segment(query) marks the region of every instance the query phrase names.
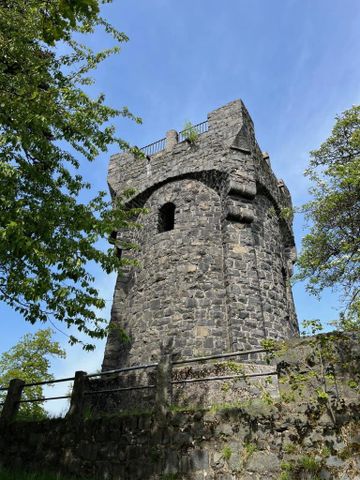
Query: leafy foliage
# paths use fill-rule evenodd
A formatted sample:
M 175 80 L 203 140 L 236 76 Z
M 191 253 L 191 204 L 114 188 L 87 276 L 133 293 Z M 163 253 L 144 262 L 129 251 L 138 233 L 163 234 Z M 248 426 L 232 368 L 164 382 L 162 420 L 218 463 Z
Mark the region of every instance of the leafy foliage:
M 360 301 L 360 106 L 355 106 L 337 117 L 332 133 L 318 150 L 311 152 L 310 166 L 306 173 L 313 183 L 311 191 L 314 199 L 306 204 L 303 209 L 312 225 L 309 234 L 303 239 L 303 249 L 298 261 L 299 271 L 297 278 L 308 280 L 308 290 L 317 296 L 324 288 L 340 288 L 343 294 L 344 308 L 340 318 L 340 327 L 354 328 L 359 326 Z
M 184 138 L 190 142 L 191 143 L 195 143 L 197 140 L 199 136 L 198 132 L 190 121 L 186 121 L 188 122 L 185 122 L 182 133 L 183 133 Z
M 7 386 L 13 378 L 23 379 L 26 383 L 30 383 L 53 380 L 54 376 L 49 372 L 50 366 L 50 357 L 65 358 L 65 352 L 60 346 L 58 342 L 52 341 L 52 333 L 51 329 L 44 329 L 32 334 L 27 334 L 22 337 L 18 343 L 7 352 L 2 353 L 0 357 L 0 386 Z M 19 412 L 20 416 L 40 418 L 46 416 L 44 408 L 40 403 L 34 403 L 30 402 L 21 404 Z M 43 397 L 43 389 L 41 385 L 28 387 L 23 389 L 22 399 L 28 400 Z M 0 391 L 0 401 L 4 401 L 5 393 Z
M 113 231 L 134 226 L 132 219 L 138 210 L 127 211 L 124 206 L 127 194 L 116 200 L 113 210 L 102 191 L 88 202 L 79 201 L 79 195 L 91 186 L 76 172 L 82 160 L 92 161 L 113 142 L 123 149 L 128 149 L 129 145 L 116 135 L 109 121 L 116 116 L 129 117 L 140 123 L 126 108 L 116 109 L 106 106 L 102 94 L 93 100 L 82 88 L 92 83 L 87 73 L 111 54 L 118 52 L 119 46 L 97 53 L 73 39 L 73 35 L 91 34 L 100 25 L 113 36 L 117 43 L 126 41 L 127 37 L 113 28 L 99 14 L 99 0 L 4 0 L 0 5 L 0 298 L 18 311 L 30 322 L 62 321 L 95 339 L 106 335 L 105 323 L 95 311 L 106 305 L 94 285 L 94 279 L 89 270 L 89 261 L 98 264 L 107 273 L 118 269 L 126 263 L 115 254 L 114 247 L 102 252 L 98 247 L 98 240 L 109 237 Z M 70 343 L 78 342 L 75 336 L 70 336 Z M 60 40 L 63 54 L 56 48 Z M 85 344 L 83 348 L 92 349 L 92 344 Z

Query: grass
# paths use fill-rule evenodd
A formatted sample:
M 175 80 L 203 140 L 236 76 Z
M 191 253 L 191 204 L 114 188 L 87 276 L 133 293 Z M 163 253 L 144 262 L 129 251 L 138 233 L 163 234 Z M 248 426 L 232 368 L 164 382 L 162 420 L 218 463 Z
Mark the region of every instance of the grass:
M 256 451 L 257 451 L 257 445 L 253 443 L 245 443 L 244 448 L 246 451 L 249 457 L 251 455 Z
M 288 443 L 283 445 L 283 449 L 284 453 L 291 454 L 296 453 L 297 451 L 297 446 L 295 444 L 291 443 Z
M 227 461 L 230 460 L 231 456 L 232 456 L 232 452 L 231 448 L 227 445 L 223 447 L 222 454 L 223 458 Z
M 308 480 L 320 480 L 319 473 L 321 469 L 321 463 L 312 456 L 308 455 L 304 455 L 298 459 L 294 462 L 282 462 L 281 467 L 282 472 L 278 480 L 298 480 L 302 475 L 307 474 Z

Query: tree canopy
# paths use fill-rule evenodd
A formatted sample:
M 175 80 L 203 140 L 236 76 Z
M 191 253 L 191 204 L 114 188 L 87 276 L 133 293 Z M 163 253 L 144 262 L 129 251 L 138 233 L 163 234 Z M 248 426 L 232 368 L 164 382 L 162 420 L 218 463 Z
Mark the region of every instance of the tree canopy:
M 65 358 L 65 352 L 60 346 L 58 342 L 52 341 L 52 333 L 51 329 L 38 330 L 35 334 L 27 334 L 22 337 L 17 344 L 8 351 L 0 354 L 0 386 L 7 386 L 13 378 L 22 379 L 27 383 L 31 383 L 54 380 L 54 376 L 49 372 L 50 366 L 50 359 L 56 357 Z M 41 418 L 46 415 L 43 405 L 37 402 L 22 403 L 19 411 L 20 415 L 29 416 L 29 415 Z M 43 397 L 43 388 L 40 384 L 36 386 L 24 388 L 22 399 L 29 400 Z M 0 391 L 0 401 L 3 401 L 6 393 Z
M 88 202 L 80 201 L 79 194 L 90 186 L 77 171 L 81 161 L 92 161 L 111 144 L 116 143 L 121 149 L 128 149 L 129 145 L 115 134 L 115 128 L 108 123 L 113 117 L 122 116 L 141 122 L 125 108 L 111 108 L 104 103 L 104 94 L 92 99 L 85 91 L 92 81 L 87 74 L 106 58 L 119 50 L 119 43 L 127 41 L 127 36 L 116 30 L 100 16 L 100 0 L 5 0 L 0 3 L 0 299 L 18 311 L 30 322 L 61 321 L 95 338 L 106 335 L 105 323 L 95 310 L 103 308 L 105 304 L 94 284 L 94 279 L 89 270 L 89 262 L 95 262 L 108 273 L 121 267 L 126 261 L 117 257 L 113 248 L 103 251 L 96 246 L 99 239 L 106 238 L 114 231 L 134 226 L 131 220 L 136 212 L 124 209 L 125 196 L 117 199 L 113 209 L 102 191 Z M 114 48 L 96 53 L 78 41 L 85 34 L 92 34 L 97 27 L 103 27 L 116 41 Z M 59 54 L 59 41 L 65 53 Z M 77 338 L 72 334 L 69 341 L 76 342 Z M 85 348 L 92 349 L 92 344 L 84 343 Z
M 340 326 L 345 327 L 359 327 L 360 311 L 360 106 L 355 106 L 336 117 L 335 125 L 330 136 L 319 148 L 311 153 L 310 165 L 306 173 L 314 184 L 310 191 L 314 198 L 303 207 L 311 226 L 310 231 L 303 240 L 303 248 L 298 261 L 299 271 L 298 278 L 308 280 L 308 290 L 316 296 L 328 287 L 341 290 L 343 309 L 340 315 Z

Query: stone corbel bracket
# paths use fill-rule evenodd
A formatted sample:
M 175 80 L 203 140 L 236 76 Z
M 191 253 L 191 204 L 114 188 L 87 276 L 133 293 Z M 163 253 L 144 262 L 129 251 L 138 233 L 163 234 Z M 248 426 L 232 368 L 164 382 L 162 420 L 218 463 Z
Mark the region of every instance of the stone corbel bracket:
M 231 180 L 230 178 L 228 193 L 226 200 L 226 219 L 237 222 L 244 223 L 252 223 L 255 216 L 251 202 L 255 197 L 257 192 L 256 187 L 256 183 L 253 179 L 246 176 L 240 171 L 234 171 Z

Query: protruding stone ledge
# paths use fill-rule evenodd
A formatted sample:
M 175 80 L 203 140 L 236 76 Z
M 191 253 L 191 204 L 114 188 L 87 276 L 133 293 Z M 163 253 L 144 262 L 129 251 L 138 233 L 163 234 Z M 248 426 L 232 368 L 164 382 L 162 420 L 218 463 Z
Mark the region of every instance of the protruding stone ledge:
M 270 157 L 268 152 L 264 151 L 263 153 L 262 151 L 262 156 L 265 161 L 269 166 L 269 167 L 271 166 Z
M 256 183 L 251 181 L 247 180 L 247 182 L 241 183 L 237 181 L 231 180 L 230 179 L 229 190 L 229 194 L 236 195 L 240 196 L 245 198 L 252 199 L 255 197 L 257 192 L 256 187 Z
M 239 151 L 248 155 L 252 154 L 250 149 L 246 147 L 241 147 L 236 145 L 232 145 L 231 144 L 230 149 L 234 150 Z
M 251 207 L 249 208 L 244 206 L 244 204 L 240 203 L 233 199 L 227 199 L 227 204 L 226 208 L 227 212 L 226 219 L 237 222 L 246 223 L 252 223 L 254 219 L 254 213 Z

